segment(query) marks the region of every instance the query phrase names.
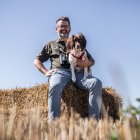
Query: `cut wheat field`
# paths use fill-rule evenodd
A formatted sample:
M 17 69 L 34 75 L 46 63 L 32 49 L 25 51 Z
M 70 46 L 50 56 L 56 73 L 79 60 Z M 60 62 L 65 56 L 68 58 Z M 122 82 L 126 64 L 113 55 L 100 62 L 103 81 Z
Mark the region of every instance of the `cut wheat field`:
M 52 123 L 48 124 L 47 119 L 47 115 L 48 111 L 47 108 L 48 88 L 49 84 L 40 84 L 42 85 L 37 85 L 30 88 L 19 88 L 8 90 L 0 90 L 0 125 L 1 123 L 0 132 L 0 140 L 134 140 L 132 139 L 138 140 L 140 136 L 139 129 L 139 121 L 136 117 L 132 116 L 127 116 L 120 114 L 122 105 L 122 101 L 121 97 L 117 94 L 115 90 L 111 88 L 103 88 L 103 101 L 101 114 L 101 118 L 98 122 L 93 119 L 88 117 L 87 110 L 87 103 L 88 95 L 86 91 L 82 91 L 78 89 L 72 85 L 67 86 L 63 91 L 61 107 L 61 117 L 56 119 Z

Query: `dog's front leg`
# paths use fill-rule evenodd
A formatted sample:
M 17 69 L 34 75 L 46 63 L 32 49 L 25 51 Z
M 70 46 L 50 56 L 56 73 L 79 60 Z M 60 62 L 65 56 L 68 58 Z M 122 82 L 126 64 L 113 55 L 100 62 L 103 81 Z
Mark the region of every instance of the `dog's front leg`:
M 84 77 L 85 79 L 88 75 L 92 75 L 92 70 L 90 65 L 89 67 L 85 67 L 84 70 Z M 86 50 L 83 58 L 84 61 L 85 57 L 87 57 L 87 55 Z
M 76 78 L 74 68 L 74 66 L 72 62 L 71 67 L 72 76 L 72 80 L 75 84 L 76 81 Z
M 92 66 L 89 66 L 89 71 L 88 69 L 89 73 L 88 71 L 89 75 L 92 75 Z
M 76 82 L 76 78 L 74 68 L 75 68 L 74 59 L 73 61 L 73 57 L 70 53 L 69 58 L 70 65 L 72 76 L 72 81 L 75 82 Z
M 84 77 L 85 79 L 88 75 L 92 75 L 92 71 L 91 66 L 89 67 L 85 67 L 84 70 Z
M 84 69 L 84 77 L 85 79 L 88 75 L 88 68 L 86 66 Z

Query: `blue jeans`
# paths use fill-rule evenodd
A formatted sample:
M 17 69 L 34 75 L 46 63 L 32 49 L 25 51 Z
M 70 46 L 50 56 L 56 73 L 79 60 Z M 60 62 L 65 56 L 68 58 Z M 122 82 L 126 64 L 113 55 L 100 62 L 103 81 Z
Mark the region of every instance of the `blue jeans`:
M 62 92 L 64 88 L 71 80 L 71 71 L 68 69 L 58 69 L 58 71 L 54 72 L 51 76 L 49 80 L 50 85 L 49 87 L 48 104 L 48 121 L 49 121 L 55 118 L 60 116 L 61 110 L 61 100 Z M 82 72 L 76 72 L 76 80 L 75 84 L 81 89 L 88 90 L 89 92 L 88 108 L 89 114 L 90 117 L 94 117 L 99 120 L 100 112 L 102 97 L 102 84 L 99 79 L 96 78 L 92 76 L 87 76 L 89 77 L 84 78 L 84 73 Z

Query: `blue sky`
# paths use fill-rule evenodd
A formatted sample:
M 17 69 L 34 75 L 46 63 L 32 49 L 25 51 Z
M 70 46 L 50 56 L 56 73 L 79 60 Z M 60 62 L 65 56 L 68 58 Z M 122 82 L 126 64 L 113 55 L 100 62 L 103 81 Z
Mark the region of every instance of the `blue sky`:
M 95 65 L 93 68 L 93 74 L 101 80 L 103 84 L 103 87 L 113 87 L 124 99 L 124 101 L 130 100 L 131 103 L 136 104 L 135 99 L 140 96 L 139 92 L 140 66 L 139 62 L 140 58 L 140 0 L 70 0 L 72 1 L 61 0 L 0 0 L 0 89 L 12 89 L 18 87 L 28 87 L 47 82 L 47 78 L 43 75 L 34 67 L 33 62 L 35 57 L 46 43 L 57 38 L 57 34 L 55 31 L 55 20 L 61 16 L 68 16 L 71 21 L 71 25 L 72 29 L 71 34 L 81 32 L 86 36 L 87 42 L 87 48 L 96 61 Z M 44 64 L 48 68 L 50 67 L 50 63 L 48 62 Z

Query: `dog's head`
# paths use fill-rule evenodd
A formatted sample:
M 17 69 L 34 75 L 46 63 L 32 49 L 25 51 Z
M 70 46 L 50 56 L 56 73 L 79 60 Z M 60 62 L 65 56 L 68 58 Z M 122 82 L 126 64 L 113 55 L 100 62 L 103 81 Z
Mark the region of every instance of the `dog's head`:
M 81 52 L 85 50 L 87 41 L 86 40 L 85 36 L 81 33 L 77 34 L 75 34 L 70 37 L 67 41 L 67 51 L 69 52 L 74 49 L 78 51 L 78 52 L 81 51 Z

